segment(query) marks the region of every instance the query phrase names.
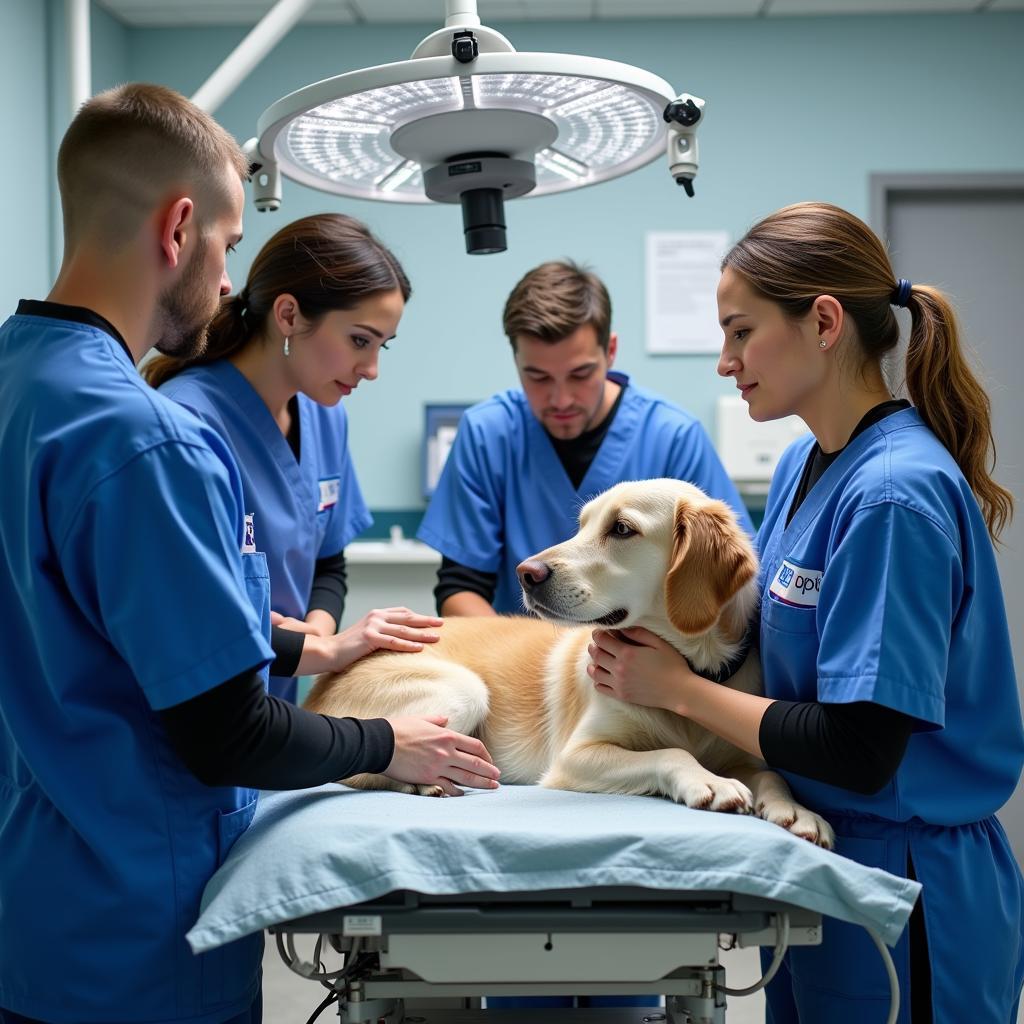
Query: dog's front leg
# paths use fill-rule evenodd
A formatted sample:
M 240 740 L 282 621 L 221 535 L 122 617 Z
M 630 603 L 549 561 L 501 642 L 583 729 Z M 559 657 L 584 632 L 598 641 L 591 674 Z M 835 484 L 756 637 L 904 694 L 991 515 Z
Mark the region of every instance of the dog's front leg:
M 716 775 L 705 768 L 687 751 L 677 748 L 642 751 L 629 750 L 612 742 L 593 739 L 570 744 L 558 757 L 540 780 L 541 785 L 551 788 L 588 792 L 599 792 L 641 795 L 664 795 L 691 808 L 748 813 L 752 810 L 753 798 L 748 787 L 738 780 Z
M 781 775 L 761 766 L 750 770 L 749 774 L 738 772 L 747 782 L 754 796 L 754 809 L 759 816 L 823 848 L 832 849 L 834 845 L 834 832 L 826 820 L 819 815 L 796 802 L 788 785 Z

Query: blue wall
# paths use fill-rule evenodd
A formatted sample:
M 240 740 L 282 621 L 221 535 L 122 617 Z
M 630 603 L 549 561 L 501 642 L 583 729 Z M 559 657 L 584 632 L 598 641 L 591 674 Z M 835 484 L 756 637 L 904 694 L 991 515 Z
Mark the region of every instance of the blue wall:
M 46 55 L 47 7 L 36 0 L 3 0 L 3 15 L 0 36 L 0 135 L 7 149 L 0 163 L 0 194 L 4 203 L 0 257 L 0 316 L 6 317 L 20 297 L 38 297 L 42 288 L 47 290 L 51 267 L 50 234 L 50 204 L 52 175 L 49 140 L 49 85 Z
M 96 93 L 132 79 L 128 66 L 129 29 L 93 1 L 90 5 L 90 25 L 92 92 Z M 55 182 L 56 159 L 60 142 L 73 114 L 68 93 L 68 61 L 65 4 L 64 0 L 48 0 L 49 15 L 48 50 L 50 57 L 50 151 L 51 179 Z M 51 196 L 51 248 L 54 277 L 59 269 L 63 245 L 63 237 L 59 196 L 54 186 Z
M 459 208 L 397 206 L 333 198 L 286 181 L 282 210 L 272 215 L 246 208 L 246 236 L 231 267 L 239 287 L 255 250 L 278 226 L 308 213 L 337 208 L 366 220 L 399 254 L 413 283 L 414 295 L 391 351 L 383 354 L 381 379 L 346 400 L 351 415 L 353 452 L 365 493 L 372 508 L 412 508 L 421 505 L 419 453 L 423 402 L 470 402 L 515 382 L 510 353 L 500 327 L 500 311 L 510 287 L 528 268 L 546 259 L 567 256 L 589 263 L 610 285 L 620 340 L 619 368 L 692 410 L 711 428 L 714 399 L 731 388 L 715 376 L 712 357 L 648 356 L 643 352 L 644 235 L 647 230 L 724 229 L 737 238 L 754 219 L 788 202 L 814 198 L 833 201 L 867 217 L 869 174 L 877 172 L 1020 171 L 1024 166 L 1021 99 L 1024 95 L 1024 12 L 985 15 L 722 19 L 645 22 L 494 24 L 521 50 L 564 50 L 635 63 L 708 100 L 708 117 L 700 132 L 702 161 L 695 200 L 686 199 L 659 162 L 615 182 L 561 196 L 514 201 L 507 205 L 509 252 L 476 258 L 464 254 Z M 261 110 L 282 95 L 315 80 L 369 65 L 404 59 L 435 25 L 309 26 L 295 29 L 216 115 L 241 141 L 252 135 Z M 159 81 L 191 94 L 245 33 L 242 29 L 126 30 L 105 24 L 103 45 L 94 48 L 96 88 L 122 77 Z M 21 218 L 12 238 L 31 238 L 31 222 Z M 46 162 L 33 155 L 36 171 Z
M 0 136 L 8 145 L 0 167 L 0 196 L 4 202 L 0 251 L 0 316 L 12 311 L 20 298 L 42 298 L 47 294 L 60 263 L 62 240 L 59 197 L 56 186 L 56 150 L 70 119 L 64 0 L 0 0 Z M 94 92 L 130 78 L 127 69 L 128 29 L 93 2 L 91 6 L 91 52 Z

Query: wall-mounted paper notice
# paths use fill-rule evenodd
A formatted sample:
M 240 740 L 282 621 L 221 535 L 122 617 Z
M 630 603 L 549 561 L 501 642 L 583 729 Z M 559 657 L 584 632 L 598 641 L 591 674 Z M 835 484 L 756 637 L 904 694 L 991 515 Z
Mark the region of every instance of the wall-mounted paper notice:
M 725 231 L 697 232 L 648 232 L 646 236 L 646 352 L 654 354 L 703 354 L 720 352 L 722 343 L 722 331 L 718 323 L 716 291 L 720 275 L 719 266 L 728 246 L 728 235 Z

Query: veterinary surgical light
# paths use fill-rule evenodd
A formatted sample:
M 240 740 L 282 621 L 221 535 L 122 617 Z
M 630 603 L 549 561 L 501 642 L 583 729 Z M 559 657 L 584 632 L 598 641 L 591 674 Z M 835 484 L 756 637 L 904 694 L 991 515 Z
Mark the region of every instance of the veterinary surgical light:
M 677 120 L 668 113 L 693 97 L 677 97 L 666 81 L 646 71 L 615 61 L 568 54 L 517 52 L 503 35 L 479 23 L 475 0 L 446 0 L 446 25 L 423 39 L 409 60 L 359 70 L 311 84 L 274 102 L 258 119 L 258 137 L 248 142 L 257 210 L 277 210 L 281 201 L 280 174 L 322 191 L 350 197 L 408 203 L 461 203 L 467 252 L 495 253 L 506 250 L 504 200 L 524 196 L 548 195 L 606 181 L 644 166 L 665 151 L 667 136 L 673 176 L 691 192 L 696 166 L 695 121 L 686 126 L 689 162 L 680 170 Z

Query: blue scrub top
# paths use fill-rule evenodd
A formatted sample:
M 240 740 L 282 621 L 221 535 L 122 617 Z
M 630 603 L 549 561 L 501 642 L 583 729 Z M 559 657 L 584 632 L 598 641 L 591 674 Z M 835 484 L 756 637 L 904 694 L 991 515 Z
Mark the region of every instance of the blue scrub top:
M 186 407 L 216 431 L 229 446 L 241 472 L 246 512 L 253 514 L 260 549 L 266 552 L 270 572 L 272 609 L 283 615 L 304 619 L 308 611 L 316 559 L 335 555 L 372 523 L 349 456 L 347 415 L 342 405 L 323 407 L 299 393 L 300 462 L 264 402 L 236 366 L 225 360 L 183 371 L 160 388 L 161 393 Z M 269 692 L 292 701 L 296 697 L 296 679 L 271 676 Z
M 512 388 L 468 409 L 462 416 L 453 445 L 417 536 L 447 557 L 477 571 L 497 573 L 498 581 L 493 607 L 500 613 L 523 613 L 521 589 L 514 569 L 521 561 L 576 534 L 580 507 L 592 498 L 621 481 L 666 477 L 692 482 L 712 496 L 728 503 L 751 535 L 754 529 L 742 502 L 699 421 L 668 401 L 629 383 L 627 375 L 612 371 L 607 377 L 625 388 L 616 415 L 578 490 L 573 487 L 545 429 L 530 408 L 522 390 Z
M 0 525 L 0 617 L 5 624 L 0 693 L 0 1006 L 28 1017 L 57 1022 L 221 1021 L 248 1008 L 258 988 L 261 943 L 243 941 L 211 955 L 192 956 L 183 936 L 198 915 L 201 890 L 255 812 L 254 791 L 203 786 L 187 771 L 170 745 L 156 712 L 189 699 L 273 657 L 265 635 L 267 570 L 262 555 L 239 556 L 245 539 L 240 479 L 225 444 L 198 420 L 142 383 L 125 349 L 101 329 L 46 317 L 17 314 L 0 327 Z
M 911 716 L 917 723 L 895 777 L 878 794 L 862 795 L 783 771 L 798 800 L 823 814 L 837 830 L 837 852 L 904 876 L 911 860 L 923 890 L 936 1020 L 1008 1021 L 1022 978 L 1022 880 L 996 813 L 1012 794 L 1024 763 L 1024 737 L 1008 627 L 993 547 L 975 497 L 951 455 L 924 424 L 915 408 L 902 410 L 879 421 L 851 441 L 812 488 L 787 528 L 786 519 L 814 438 L 798 439 L 783 455 L 772 482 L 758 544 L 761 557 L 761 655 L 766 696 L 793 701 L 875 702 Z M 883 999 L 888 988 L 879 961 L 862 930 L 828 921 L 823 947 L 790 951 L 784 976 L 768 990 L 776 1024 L 805 1019 L 858 1024 L 877 1012 L 864 1002 Z M 895 951 L 902 986 L 908 982 L 906 938 Z

